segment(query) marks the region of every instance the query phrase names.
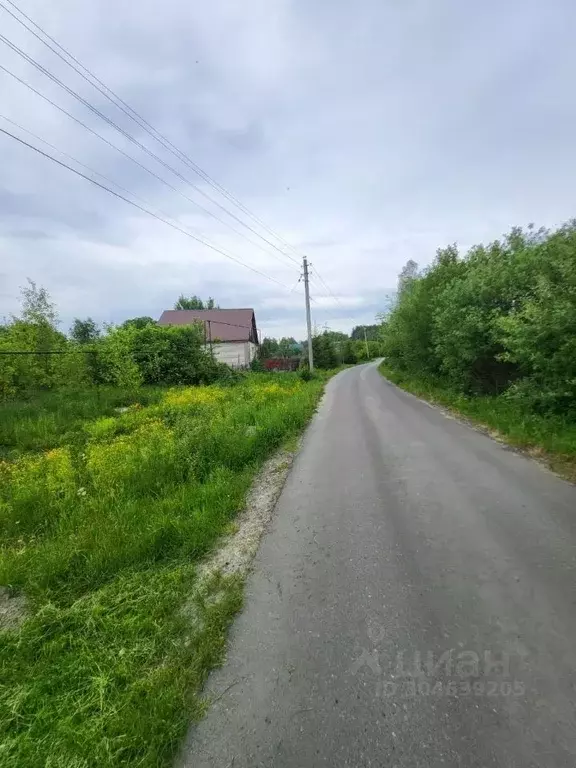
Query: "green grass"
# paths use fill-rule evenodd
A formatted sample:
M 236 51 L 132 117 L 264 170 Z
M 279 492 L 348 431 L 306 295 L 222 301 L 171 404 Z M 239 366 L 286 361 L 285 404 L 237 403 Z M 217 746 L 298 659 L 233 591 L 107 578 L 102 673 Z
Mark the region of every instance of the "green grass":
M 388 379 L 404 389 L 426 400 L 443 406 L 487 429 L 495 436 L 546 461 L 551 468 L 570 479 L 576 479 L 576 425 L 573 421 L 557 416 L 544 416 L 528 411 L 521 403 L 502 396 L 480 396 L 468 397 L 449 389 L 441 382 L 412 376 L 391 368 L 385 362 L 380 365 L 380 372 Z
M 215 576 L 210 583 L 199 583 L 195 565 L 215 547 L 219 536 L 230 528 L 258 467 L 275 449 L 296 438 L 312 415 L 322 391 L 325 377 L 304 383 L 295 375 L 255 375 L 234 387 L 207 387 L 155 392 L 146 407 L 133 406 L 124 414 L 114 412 L 120 393 L 103 397 L 99 413 L 92 402 L 63 403 L 59 410 L 50 397 L 20 409 L 10 405 L 11 435 L 18 435 L 11 460 L 0 461 L 0 583 L 28 597 L 29 615 L 19 630 L 0 632 L 0 662 L 4 674 L 0 695 L 0 765 L 61 768 L 133 766 L 156 768 L 170 763 L 189 722 L 201 716 L 204 705 L 198 693 L 210 669 L 222 659 L 227 627 L 241 603 L 242 586 L 237 579 Z M 65 431 L 47 430 L 44 448 L 57 445 L 46 453 L 40 451 L 38 423 L 50 412 Z M 141 391 L 140 403 L 149 396 Z
M 69 442 L 70 437 L 84 421 L 104 415 L 115 416 L 117 408 L 128 406 L 136 402 L 145 405 L 159 402 L 163 392 L 161 388 L 147 387 L 129 391 L 111 387 L 103 387 L 76 391 L 60 391 L 40 393 L 26 400 L 0 402 L 0 458 L 12 458 L 26 451 L 46 450 Z

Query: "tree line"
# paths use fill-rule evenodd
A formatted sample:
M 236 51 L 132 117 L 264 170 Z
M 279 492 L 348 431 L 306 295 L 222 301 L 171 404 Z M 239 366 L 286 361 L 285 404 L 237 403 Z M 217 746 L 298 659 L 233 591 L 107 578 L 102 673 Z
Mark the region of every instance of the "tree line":
M 189 326 L 159 326 L 150 315 L 131 318 L 118 325 L 99 326 L 92 318 L 75 318 L 68 334 L 61 332 L 58 311 L 46 290 L 29 280 L 27 286 L 22 288 L 21 313 L 0 325 L 0 398 L 22 397 L 40 390 L 107 385 L 122 387 L 136 387 L 140 385 L 193 385 L 237 376 L 229 367 L 214 360 L 206 344 L 204 324 L 200 322 Z M 353 364 L 375 358 L 381 354 L 380 325 L 355 327 L 350 334 L 328 330 L 315 333 L 312 341 L 316 368 L 331 369 L 343 364 Z M 262 369 L 262 361 L 276 357 L 294 359 L 302 368 L 307 366 L 307 342 L 297 342 L 292 336 L 279 339 L 265 338 L 260 346 L 258 357 L 253 366 L 254 370 Z M 174 309 L 206 309 L 219 308 L 214 299 L 204 300 L 197 296 L 181 295 L 175 303 Z
M 312 339 L 314 362 L 315 367 L 323 369 L 331 369 L 343 364 L 353 364 L 376 358 L 381 354 L 380 325 L 371 326 L 356 326 L 349 335 L 343 332 L 329 330 L 317 331 L 313 334 Z M 265 337 L 262 342 L 259 355 L 261 360 L 279 359 L 298 359 L 303 365 L 307 365 L 308 353 L 307 341 L 298 342 L 292 337 L 286 337 L 279 339 Z
M 458 392 L 468 395 L 497 395 L 518 400 L 535 412 L 576 416 L 576 221 L 552 231 L 530 227 L 526 231 L 516 228 L 501 240 L 473 247 L 464 254 L 454 245 L 439 250 L 431 266 L 421 270 L 414 261 L 408 262 L 400 276 L 395 304 L 382 326 L 383 350 L 388 366 L 414 376 L 435 380 Z
M 28 285 L 22 289 L 21 312 L 0 326 L 0 398 L 15 397 L 42 390 L 105 384 L 123 387 L 136 387 L 143 384 L 157 385 L 200 384 L 235 376 L 229 367 L 215 361 L 206 347 L 203 322 L 188 326 L 158 326 L 153 318 L 146 316 L 129 319 L 117 326 L 109 325 L 100 328 L 93 319 L 75 319 L 68 336 L 61 331 L 57 309 L 46 290 L 29 280 Z M 196 297 L 186 298 L 181 296 L 176 304 L 202 302 Z

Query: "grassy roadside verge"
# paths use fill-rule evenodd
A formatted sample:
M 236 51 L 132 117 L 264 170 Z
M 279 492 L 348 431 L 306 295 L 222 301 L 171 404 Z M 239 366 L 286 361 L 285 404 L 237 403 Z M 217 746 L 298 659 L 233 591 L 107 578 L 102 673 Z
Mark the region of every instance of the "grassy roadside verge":
M 528 412 L 522 409 L 521 405 L 503 397 L 468 397 L 450 390 L 437 381 L 417 378 L 393 369 L 384 362 L 378 367 L 383 376 L 404 389 L 432 403 L 440 405 L 448 409 L 458 416 L 462 416 L 489 432 L 492 436 L 502 440 L 526 452 L 533 457 L 543 461 L 552 469 L 568 479 L 576 482 L 576 424 L 560 417 L 544 416 Z
M 147 405 L 136 402 L 121 413 L 83 419 L 75 413 L 65 440 L 54 441 L 63 419 L 26 410 L 27 426 L 12 416 L 12 433 L 18 437 L 8 460 L 0 461 L 0 580 L 3 606 L 28 601 L 20 619 L 0 632 L 0 662 L 4 673 L 0 694 L 0 765 L 61 768 L 136 766 L 148 768 L 169 764 L 190 720 L 201 716 L 203 705 L 196 694 L 211 668 L 222 660 L 227 626 L 242 603 L 242 586 L 237 579 L 218 576 L 198 587 L 196 566 L 231 525 L 260 466 L 277 448 L 300 433 L 312 415 L 323 390 L 324 378 L 304 382 L 295 375 L 254 375 L 233 387 L 214 386 L 156 392 Z

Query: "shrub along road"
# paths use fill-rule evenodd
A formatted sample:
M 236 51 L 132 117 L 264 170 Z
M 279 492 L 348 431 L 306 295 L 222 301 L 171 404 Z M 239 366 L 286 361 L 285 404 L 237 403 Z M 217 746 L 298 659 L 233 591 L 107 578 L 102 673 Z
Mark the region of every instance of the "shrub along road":
M 332 380 L 281 497 L 271 529 L 263 541 L 248 585 L 246 607 L 233 628 L 228 663 L 211 678 L 210 689 L 216 700 L 207 717 L 191 733 L 181 762 L 194 768 L 276 766 L 507 766 L 572 767 L 576 760 L 576 646 L 575 584 L 576 580 L 576 489 L 527 459 L 396 388 L 382 377 L 374 364 L 347 370 Z

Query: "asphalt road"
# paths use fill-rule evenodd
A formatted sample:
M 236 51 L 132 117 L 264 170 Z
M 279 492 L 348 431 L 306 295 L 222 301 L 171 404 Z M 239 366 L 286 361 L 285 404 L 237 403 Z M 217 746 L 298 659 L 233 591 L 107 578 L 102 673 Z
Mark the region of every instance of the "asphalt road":
M 183 763 L 191 768 L 291 768 L 359 766 L 566 767 L 576 766 L 576 489 L 530 461 L 386 382 L 373 364 L 345 371 L 332 380 L 279 501 L 272 524 L 262 542 L 248 585 L 246 606 L 232 630 L 228 663 L 211 678 L 210 689 L 220 696 L 203 722 L 190 733 Z

